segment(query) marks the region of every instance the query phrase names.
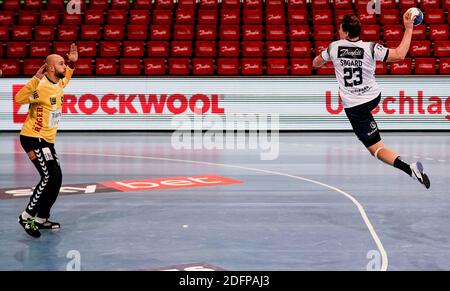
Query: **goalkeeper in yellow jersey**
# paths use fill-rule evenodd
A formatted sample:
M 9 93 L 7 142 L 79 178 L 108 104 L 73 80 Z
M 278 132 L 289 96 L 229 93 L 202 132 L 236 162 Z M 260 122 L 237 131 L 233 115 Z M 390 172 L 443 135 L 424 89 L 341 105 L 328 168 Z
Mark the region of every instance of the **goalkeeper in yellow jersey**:
M 63 90 L 68 84 L 74 71 L 74 63 L 79 59 L 76 45 L 72 44 L 67 55 L 68 61 L 67 65 L 62 56 L 54 54 L 47 56 L 44 64 L 27 84 L 15 95 L 15 101 L 20 104 L 30 104 L 28 115 L 20 133 L 20 141 L 23 148 L 41 176 L 41 179 L 35 188 L 27 206 L 18 219 L 25 232 L 34 237 L 40 237 L 40 229 L 59 229 L 61 224 L 48 220 L 51 208 L 56 200 L 62 183 L 62 174 L 58 158 L 54 146 L 58 125 L 62 110 Z

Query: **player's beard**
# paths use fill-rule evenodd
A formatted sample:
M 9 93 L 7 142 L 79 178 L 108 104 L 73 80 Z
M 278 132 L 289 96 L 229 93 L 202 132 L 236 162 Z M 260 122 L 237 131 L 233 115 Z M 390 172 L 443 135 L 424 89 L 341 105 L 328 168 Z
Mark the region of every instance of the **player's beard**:
M 60 79 L 63 79 L 65 76 L 64 72 L 56 72 L 55 76 Z

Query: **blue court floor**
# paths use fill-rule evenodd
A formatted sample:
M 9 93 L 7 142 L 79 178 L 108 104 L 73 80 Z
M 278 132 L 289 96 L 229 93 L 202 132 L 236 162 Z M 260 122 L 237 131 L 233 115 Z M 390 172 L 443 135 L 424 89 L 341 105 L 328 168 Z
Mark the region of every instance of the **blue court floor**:
M 282 133 L 279 138 L 278 159 L 261 160 L 261 149 L 174 149 L 170 133 L 68 133 L 60 132 L 56 144 L 56 150 L 60 158 L 63 174 L 63 189 L 52 210 L 52 218 L 63 225 L 59 231 L 44 231 L 39 239 L 30 238 L 16 221 L 28 202 L 30 189 L 37 184 L 40 177 L 19 144 L 18 133 L 0 133 L 0 270 L 65 270 L 73 267 L 75 257 L 81 270 L 147 270 L 205 268 L 224 270 L 238 270 L 450 270 L 450 192 L 448 184 L 450 176 L 450 133 L 382 133 L 386 145 L 399 152 L 407 162 L 421 160 L 431 180 L 431 189 L 427 190 L 402 172 L 372 158 L 352 133 Z M 155 188 L 128 192 L 112 191 L 99 182 L 121 182 L 130 185 L 131 181 L 151 180 Z M 233 182 L 216 185 L 201 182 L 221 180 Z

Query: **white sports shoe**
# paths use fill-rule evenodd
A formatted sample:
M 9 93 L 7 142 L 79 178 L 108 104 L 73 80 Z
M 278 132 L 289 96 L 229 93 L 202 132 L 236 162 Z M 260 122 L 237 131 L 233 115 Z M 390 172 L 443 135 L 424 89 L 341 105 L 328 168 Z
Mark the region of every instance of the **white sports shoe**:
M 430 181 L 428 177 L 424 172 L 422 163 L 420 161 L 410 164 L 410 167 L 412 171 L 412 177 L 416 179 L 428 189 L 430 188 Z

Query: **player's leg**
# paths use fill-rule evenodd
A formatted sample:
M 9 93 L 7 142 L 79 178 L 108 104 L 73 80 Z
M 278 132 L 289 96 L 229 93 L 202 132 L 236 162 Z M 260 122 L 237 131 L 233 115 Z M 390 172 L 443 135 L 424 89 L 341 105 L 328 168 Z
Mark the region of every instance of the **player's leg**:
M 50 211 L 58 196 L 62 181 L 62 174 L 59 161 L 53 145 L 51 144 L 46 144 L 48 150 L 44 150 L 47 152 L 47 165 L 51 179 L 50 187 L 47 195 L 43 199 L 39 207 L 39 210 L 36 216 L 36 224 L 39 229 L 59 229 L 61 224 L 49 220 L 50 215 Z

